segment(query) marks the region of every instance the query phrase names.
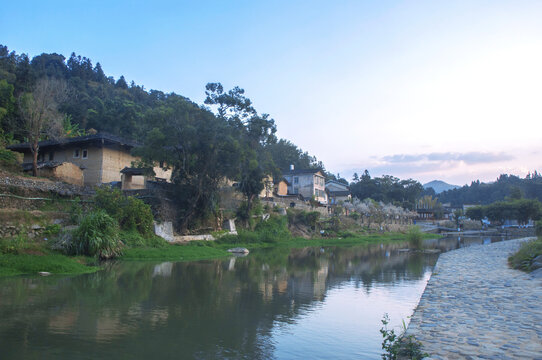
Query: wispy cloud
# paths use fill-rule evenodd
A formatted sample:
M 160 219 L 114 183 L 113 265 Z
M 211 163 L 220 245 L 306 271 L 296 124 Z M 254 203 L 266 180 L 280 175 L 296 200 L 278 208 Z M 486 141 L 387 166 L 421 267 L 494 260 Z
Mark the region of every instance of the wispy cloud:
M 379 159 L 381 161 L 381 165 L 388 164 L 395 164 L 400 163 L 406 165 L 419 165 L 438 162 L 453 163 L 462 162 L 466 164 L 475 164 L 490 163 L 513 160 L 515 157 L 509 154 L 502 152 L 498 153 L 486 152 L 468 152 L 464 153 L 450 152 L 443 152 L 441 153 L 415 154 L 397 154 L 383 157 Z
M 355 172 L 359 172 L 364 169 L 368 169 L 372 176 L 379 176 L 383 174 L 393 175 L 402 178 L 412 178 L 424 181 L 437 179 L 454 180 L 458 183 L 464 183 L 476 179 L 480 177 L 487 178 L 506 172 L 510 166 L 510 162 L 517 159 L 517 155 L 503 152 L 473 152 L 437 152 L 414 154 L 396 154 L 378 157 L 371 157 L 369 162 L 360 166 L 349 166 L 349 170 L 345 171 L 345 175 Z

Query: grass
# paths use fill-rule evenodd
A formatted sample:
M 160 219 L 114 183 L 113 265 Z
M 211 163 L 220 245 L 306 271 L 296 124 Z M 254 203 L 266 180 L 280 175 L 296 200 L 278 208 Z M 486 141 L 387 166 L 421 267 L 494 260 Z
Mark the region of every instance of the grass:
M 530 241 L 523 243 L 521 247 L 518 252 L 509 257 L 508 261 L 511 267 L 522 270 L 528 272 L 532 271 L 531 264 L 533 259 L 538 256 L 542 254 L 542 237 L 538 237 L 536 240 Z
M 217 248 L 210 246 L 197 246 L 196 244 L 176 245 L 168 245 L 164 247 L 156 248 L 141 247 L 135 248 L 130 248 L 126 250 L 121 258 L 123 260 L 131 260 L 170 261 L 191 261 L 209 259 L 214 259 L 232 255 L 224 249 Z
M 297 238 L 283 239 L 276 242 L 252 242 L 248 243 L 238 242 L 225 242 L 217 241 L 213 242 L 205 241 L 193 241 L 187 244 L 167 245 L 163 247 L 156 248 L 142 247 L 126 249 L 124 254 L 120 260 L 171 261 L 193 261 L 226 257 L 232 255 L 225 250 L 234 247 L 245 247 L 251 250 L 266 248 L 297 248 L 331 246 L 351 246 L 368 244 L 407 241 L 406 235 L 401 233 L 386 233 L 384 234 L 374 234 L 357 236 L 353 236 L 345 238 L 317 238 L 313 239 Z M 423 234 L 423 239 L 435 238 L 435 234 Z M 242 239 L 247 239 L 245 235 Z
M 0 276 L 11 276 L 25 274 L 36 274 L 39 272 L 49 272 L 53 274 L 79 274 L 95 272 L 100 269 L 99 267 L 86 265 L 89 259 L 81 257 L 72 257 L 56 254 L 41 255 L 19 254 L 5 254 L 0 256 Z

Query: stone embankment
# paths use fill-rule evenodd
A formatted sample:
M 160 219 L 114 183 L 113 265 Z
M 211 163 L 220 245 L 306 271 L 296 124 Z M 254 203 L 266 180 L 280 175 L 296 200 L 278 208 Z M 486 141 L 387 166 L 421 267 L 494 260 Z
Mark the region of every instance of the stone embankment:
M 507 257 L 519 248 L 525 238 L 484 245 L 472 246 L 445 253 L 440 256 L 435 269 L 408 327 L 407 335 L 413 335 L 422 342 L 424 351 L 430 354 L 430 359 L 542 359 L 542 280 L 531 275 L 508 267 Z
M 26 190 L 33 193 L 37 192 L 50 193 L 61 196 L 77 196 L 90 194 L 92 193 L 92 189 L 57 181 L 52 181 L 48 179 L 36 178 L 28 178 L 21 176 L 11 174 L 4 172 L 0 172 L 0 188 L 12 190 L 17 189 L 20 191 Z

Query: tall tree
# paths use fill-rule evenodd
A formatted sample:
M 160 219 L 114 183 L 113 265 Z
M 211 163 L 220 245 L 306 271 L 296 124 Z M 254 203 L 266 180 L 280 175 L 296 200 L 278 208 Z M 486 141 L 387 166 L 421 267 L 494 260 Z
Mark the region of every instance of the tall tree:
M 252 105 L 251 100 L 245 97 L 243 89 L 236 87 L 226 93 L 220 83 L 209 83 L 206 87 L 206 96 L 205 104 L 216 107 L 218 117 L 228 122 L 237 132 L 242 151 L 241 160 L 239 164 L 239 188 L 245 196 L 247 203 L 246 210 L 248 218 L 254 200 L 264 188 L 264 179 L 273 172 L 273 163 L 269 154 L 265 151 L 265 147 L 270 144 L 276 143 L 276 126 L 274 120 L 267 114 L 259 115 Z
M 64 99 L 66 95 L 66 82 L 57 78 L 46 77 L 38 80 L 33 89 L 32 93 L 23 93 L 19 98 L 19 106 L 23 123 L 22 127 L 26 136 L 28 139 L 33 157 L 33 163 L 32 172 L 33 176 L 37 176 L 37 163 L 39 148 L 39 142 L 42 138 L 55 137 L 61 133 L 63 116 L 58 111 L 58 106 Z
M 135 154 L 140 155 L 148 165 L 161 163 L 173 169 L 173 180 L 175 187 L 174 197 L 182 214 L 179 224 L 181 231 L 185 232 L 194 220 L 202 217 L 216 208 L 218 204 L 218 191 L 221 180 L 225 177 L 233 178 L 235 175 L 240 153 L 238 143 L 232 133 L 231 127 L 224 121 L 216 117 L 211 113 L 180 97 L 168 99 L 165 105 L 152 111 L 147 118 L 149 129 L 146 134 L 143 147 L 136 149 Z

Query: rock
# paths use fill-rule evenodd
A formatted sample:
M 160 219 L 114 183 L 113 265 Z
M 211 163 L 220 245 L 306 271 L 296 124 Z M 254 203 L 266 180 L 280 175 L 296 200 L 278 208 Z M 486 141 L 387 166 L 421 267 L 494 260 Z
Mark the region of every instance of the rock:
M 542 268 L 542 255 L 539 255 L 533 259 L 531 265 L 531 269 L 538 269 Z
M 228 249 L 227 251 L 231 253 L 249 254 L 249 250 L 246 248 L 241 247 L 237 247 L 237 248 Z
M 530 273 L 530 276 L 534 279 L 542 279 L 542 268 L 538 268 L 540 269 L 535 270 Z
M 33 224 L 31 227 L 32 230 L 39 230 L 43 228 L 41 225 L 37 224 Z
M 41 276 L 49 276 L 52 274 L 49 272 L 39 272 L 37 273 Z

